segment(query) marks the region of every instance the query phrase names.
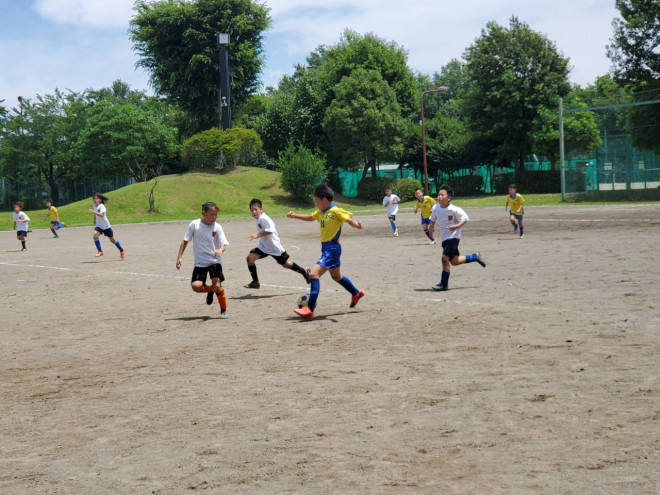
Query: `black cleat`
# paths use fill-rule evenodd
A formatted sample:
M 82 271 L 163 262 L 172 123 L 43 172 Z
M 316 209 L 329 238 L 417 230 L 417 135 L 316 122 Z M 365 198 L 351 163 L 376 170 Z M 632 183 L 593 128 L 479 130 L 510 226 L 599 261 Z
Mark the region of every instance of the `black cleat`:
M 447 291 L 449 287 L 439 284 L 432 286 L 432 289 L 436 291 Z
M 482 267 L 486 267 L 486 263 L 485 262 L 481 257 L 479 252 L 474 253 L 476 257 L 475 261 L 479 263 Z
M 213 303 L 213 299 L 214 293 L 213 291 L 209 292 L 208 292 L 206 296 L 206 303 L 207 305 L 211 305 Z

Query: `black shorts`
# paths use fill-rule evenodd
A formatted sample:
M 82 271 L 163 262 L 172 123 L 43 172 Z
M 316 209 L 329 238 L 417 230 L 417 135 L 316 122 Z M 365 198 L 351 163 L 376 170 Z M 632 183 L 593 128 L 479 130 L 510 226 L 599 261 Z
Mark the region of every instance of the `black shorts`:
M 271 256 L 275 259 L 278 264 L 283 265 L 287 263 L 289 256 L 286 251 L 285 251 L 279 255 L 271 255 L 262 251 L 258 248 L 254 248 L 249 252 L 258 255 L 262 258 L 266 257 Z
M 206 267 L 201 267 L 195 266 L 193 271 L 191 283 L 196 281 L 200 281 L 205 284 L 207 279 L 207 274 L 212 279 L 219 278 L 222 283 L 225 279 L 223 273 L 221 264 L 217 263 Z
M 22 237 L 27 237 L 28 233 L 27 231 L 19 230 L 17 230 L 17 234 L 16 232 L 17 237 L 24 236 Z
M 455 257 L 460 255 L 458 247 L 460 240 L 459 238 L 452 238 L 446 240 L 442 242 L 443 251 L 443 255 L 446 255 L 451 261 Z
M 99 228 L 101 227 L 95 227 L 95 231 L 96 231 L 103 234 L 105 236 L 110 238 L 114 237 L 112 228 L 104 229 Z

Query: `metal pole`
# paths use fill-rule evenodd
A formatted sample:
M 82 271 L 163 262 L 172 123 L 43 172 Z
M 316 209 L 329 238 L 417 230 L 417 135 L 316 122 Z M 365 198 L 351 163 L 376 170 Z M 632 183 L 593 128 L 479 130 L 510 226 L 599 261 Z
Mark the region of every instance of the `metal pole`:
M 559 118 L 558 116 L 559 124 L 560 158 L 560 168 L 561 190 L 561 201 L 565 203 L 565 195 L 566 191 L 565 182 L 565 168 L 564 145 L 564 137 L 563 114 L 563 101 L 562 97 L 559 97 Z

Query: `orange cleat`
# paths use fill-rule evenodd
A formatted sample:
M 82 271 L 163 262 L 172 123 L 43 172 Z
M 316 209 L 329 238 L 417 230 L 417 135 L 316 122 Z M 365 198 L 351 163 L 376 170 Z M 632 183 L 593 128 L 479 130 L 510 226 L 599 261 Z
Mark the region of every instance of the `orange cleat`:
M 95 257 L 99 257 L 103 256 L 104 253 L 101 251 L 99 251 L 95 256 Z
M 314 313 L 308 306 L 304 306 L 304 307 L 297 309 L 294 310 L 296 314 L 304 318 L 310 319 L 314 318 Z
M 121 251 L 120 254 L 122 261 L 125 257 L 125 251 Z
M 348 307 L 352 308 L 356 306 L 358 302 L 365 294 L 366 293 L 362 290 L 359 290 L 357 294 L 353 296 L 352 295 L 350 306 Z

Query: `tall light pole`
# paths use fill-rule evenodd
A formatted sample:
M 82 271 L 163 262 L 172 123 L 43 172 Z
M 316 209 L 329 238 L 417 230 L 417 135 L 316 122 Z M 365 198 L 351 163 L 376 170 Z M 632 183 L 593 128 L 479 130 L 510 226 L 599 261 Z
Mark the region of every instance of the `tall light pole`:
M 428 93 L 433 93 L 437 92 L 444 93 L 448 91 L 448 89 L 446 86 L 442 86 L 432 90 L 423 91 L 420 98 L 421 102 L 421 122 L 422 142 L 423 164 L 425 184 L 425 195 L 428 195 L 428 173 L 427 164 L 426 147 L 425 134 L 424 111 L 424 95 Z
M 219 52 L 220 89 L 219 94 L 220 120 L 220 125 L 223 130 L 231 128 L 231 112 L 230 89 L 228 54 L 227 47 L 230 41 L 230 36 L 226 33 L 217 33 L 217 41 L 220 47 Z

